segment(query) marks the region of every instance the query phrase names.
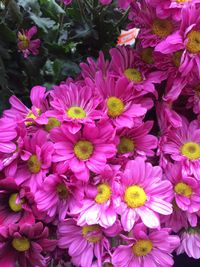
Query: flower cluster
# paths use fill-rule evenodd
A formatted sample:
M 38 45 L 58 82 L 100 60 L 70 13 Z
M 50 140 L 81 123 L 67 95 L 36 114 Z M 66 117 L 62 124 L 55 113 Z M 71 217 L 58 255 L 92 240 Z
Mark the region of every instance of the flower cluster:
M 16 261 L 21 267 L 32 266 L 64 265 L 70 262 L 79 267 L 100 267 L 104 266 L 127 267 L 170 267 L 174 264 L 172 252 L 181 253 L 186 252 L 189 257 L 200 258 L 200 233 L 199 229 L 200 201 L 200 105 L 199 67 L 200 57 L 200 1 L 154 1 L 143 0 L 131 2 L 129 16 L 130 21 L 128 29 L 135 25 L 141 30 L 135 48 L 124 46 L 110 49 L 110 60 L 106 60 L 101 51 L 96 61 L 90 58 L 84 63 L 80 63 L 81 75 L 75 80 L 70 78 L 48 91 L 42 86 L 33 87 L 30 95 L 31 107 L 26 107 L 15 95 L 10 98 L 11 109 L 5 110 L 0 121 L 0 259 L 0 265 L 7 264 L 14 266 Z

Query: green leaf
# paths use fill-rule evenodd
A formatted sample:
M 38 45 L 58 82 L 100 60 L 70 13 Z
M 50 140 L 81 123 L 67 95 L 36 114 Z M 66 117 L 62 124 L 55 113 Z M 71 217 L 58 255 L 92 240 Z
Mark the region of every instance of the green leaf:
M 34 14 L 35 13 L 30 13 L 30 17 L 39 28 L 44 29 L 42 30 L 46 33 L 48 33 L 48 30 L 52 28 L 54 25 L 55 27 L 55 21 L 54 21 L 49 18 L 40 17 Z
M 6 24 L 2 23 L 0 23 L 0 32 L 1 40 L 3 40 L 5 42 L 16 42 L 16 36 L 15 32 L 14 32 L 11 30 L 10 29 Z

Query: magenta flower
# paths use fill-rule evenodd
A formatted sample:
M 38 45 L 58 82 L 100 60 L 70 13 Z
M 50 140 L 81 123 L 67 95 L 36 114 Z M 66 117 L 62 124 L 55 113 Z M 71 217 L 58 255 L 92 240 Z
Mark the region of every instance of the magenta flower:
M 89 171 L 96 173 L 100 173 L 105 168 L 107 160 L 115 155 L 116 151 L 113 139 L 115 135 L 115 132 L 112 126 L 107 122 L 100 122 L 96 124 L 96 127 L 92 127 L 85 125 L 82 131 L 77 133 L 73 135 L 68 131 L 68 127 L 64 124 L 59 128 L 52 130 L 51 135 L 52 140 L 55 142 L 55 153 L 53 157 L 53 161 L 57 163 L 56 170 L 60 173 L 64 173 L 69 168 L 75 175 L 79 179 L 84 181 L 88 181 L 89 177 Z
M 41 43 L 40 39 L 38 39 L 32 40 L 32 38 L 37 32 L 38 31 L 36 26 L 34 26 L 28 30 L 22 30 L 22 32 L 18 32 L 18 49 L 23 53 L 24 57 L 24 58 L 28 58 L 28 57 L 31 53 L 34 55 L 38 55 L 39 53 L 38 49 L 39 49 Z
M 171 254 L 175 248 L 179 245 L 180 241 L 179 237 L 174 235 L 170 235 L 169 228 L 165 228 L 158 230 L 148 230 L 145 226 L 141 224 L 137 224 L 133 229 L 132 233 L 134 237 L 128 237 L 130 238 L 124 236 L 124 241 L 129 244 L 125 245 L 121 245 L 116 248 L 112 256 L 112 262 L 114 266 L 123 267 L 130 267 L 134 266 L 135 267 L 155 266 L 169 267 L 173 266 L 174 262 Z
M 52 155 L 54 151 L 53 144 L 47 140 L 47 136 L 46 132 L 42 130 L 38 130 L 33 136 L 27 136 L 24 141 L 24 147 L 21 154 L 21 161 L 16 172 L 15 177 L 16 182 L 19 186 L 22 184 L 28 186 L 34 194 L 42 185 L 45 177 L 48 172 L 52 162 Z
M 51 94 L 52 99 L 50 102 L 51 106 L 55 109 L 46 113 L 51 117 L 55 117 L 60 121 L 66 121 L 67 123 L 66 125 L 71 133 L 74 134 L 81 129 L 82 125 L 87 124 L 93 126 L 96 120 L 100 119 L 103 115 L 103 111 L 96 109 L 100 103 L 100 99 L 92 94 L 92 89 L 86 85 L 82 87 L 73 83 L 68 84 L 70 85 L 63 84 L 55 87 Z
M 64 3 L 64 5 L 70 5 L 72 2 L 72 0 L 62 0 L 60 1 Z
M 0 255 L 0 266 L 6 266 L 13 267 L 17 262 L 20 267 L 24 267 L 28 266 L 33 267 L 37 266 L 46 267 L 47 265 L 48 253 L 54 250 L 57 242 L 54 240 L 49 240 L 48 237 L 49 233 L 47 227 L 43 227 L 43 224 L 40 222 L 32 225 L 30 224 L 17 225 L 19 224 L 10 224 L 6 227 L 7 226 L 2 226 L 0 232 L 0 248 L 1 246 Z
M 156 228 L 160 226 L 159 214 L 168 215 L 172 213 L 172 205 L 168 202 L 171 200 L 172 192 L 172 187 L 170 182 L 166 180 L 162 180 L 162 169 L 158 166 L 153 167 L 150 163 L 145 163 L 144 159 L 138 157 L 134 160 L 128 162 L 122 176 L 121 185 L 121 202 L 120 206 L 117 211 L 121 216 L 121 222 L 123 227 L 125 231 L 130 231 L 134 225 L 140 218 L 147 227 L 152 228 Z

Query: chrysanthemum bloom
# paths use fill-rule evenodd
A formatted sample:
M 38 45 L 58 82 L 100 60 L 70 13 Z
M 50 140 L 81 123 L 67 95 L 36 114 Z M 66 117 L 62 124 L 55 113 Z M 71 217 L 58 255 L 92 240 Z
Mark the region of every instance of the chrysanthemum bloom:
M 110 72 L 114 77 L 118 78 L 125 77 L 128 82 L 129 86 L 133 90 L 134 88 L 134 93 L 135 97 L 147 94 L 152 92 L 156 97 L 158 92 L 156 92 L 154 84 L 158 84 L 167 77 L 165 72 L 159 71 L 154 71 L 148 72 L 143 61 L 140 58 L 136 51 L 130 47 L 126 46 L 119 47 L 110 49 L 110 54 L 112 58 L 111 63 L 111 68 Z
M 149 233 L 145 226 L 141 224 L 137 224 L 132 231 L 134 236 L 129 238 L 124 236 L 124 240 L 129 244 L 125 245 L 121 245 L 116 248 L 112 256 L 112 262 L 114 266 L 121 267 L 144 267 L 149 266 L 154 267 L 158 266 L 161 267 L 171 267 L 174 263 L 172 255 L 173 250 L 179 245 L 180 241 L 179 237 L 174 235 L 170 235 L 169 228 L 165 228 L 158 230 L 150 230 Z
M 126 127 L 131 128 L 135 125 L 141 124 L 143 118 L 147 111 L 147 109 L 145 106 L 146 102 L 140 104 L 139 101 L 135 100 L 130 87 L 128 86 L 128 82 L 124 78 L 115 81 L 115 79 L 109 76 L 106 80 L 102 77 L 101 73 L 99 72 L 96 77 L 97 92 L 102 98 L 104 106 L 103 109 L 107 109 L 107 115 L 113 123 L 115 127 L 119 128 Z
M 66 176 L 62 175 L 50 175 L 45 178 L 41 188 L 36 192 L 35 196 L 35 200 L 37 204 L 38 210 L 46 213 L 49 217 L 53 219 L 57 219 L 57 215 L 59 220 L 64 220 L 66 216 L 67 212 L 71 211 L 75 207 L 81 207 L 80 201 L 82 200 L 83 196 L 83 191 L 80 184 L 78 188 L 78 183 L 69 180 Z
M 6 178 L 4 179 L 0 179 L 0 225 L 6 225 L 14 223 L 18 223 L 20 224 L 27 223 L 32 224 L 36 221 L 35 220 L 34 214 L 36 214 L 36 207 L 34 203 L 34 198 L 29 189 L 27 188 L 20 188 L 20 187 L 16 185 L 15 180 L 12 178 Z
M 39 49 L 41 43 L 40 39 L 38 39 L 32 40 L 32 38 L 37 32 L 37 28 L 38 27 L 34 26 L 28 30 L 22 30 L 22 32 L 18 32 L 18 49 L 23 53 L 24 57 L 24 58 L 28 58 L 28 57 L 31 53 L 34 55 L 38 55 L 39 53 L 38 49 Z
M 197 69 L 200 74 L 200 45 L 199 39 L 200 41 L 200 19 L 199 21 L 200 13 L 200 8 L 198 8 L 194 5 L 190 5 L 189 7 L 182 9 L 181 25 L 179 30 L 175 32 L 169 36 L 156 47 L 156 51 L 158 51 L 165 54 L 169 54 L 180 51 L 183 51 L 183 54 L 180 65 L 179 70 L 183 75 L 187 75 Z
M 85 192 L 85 196 L 82 202 L 82 208 L 78 207 L 73 213 L 79 214 L 78 221 L 77 219 L 79 225 L 83 226 L 86 224 L 90 225 L 94 224 L 98 224 L 105 228 L 111 227 L 115 223 L 117 219 L 116 207 L 118 207 L 120 203 L 119 191 L 120 185 L 119 180 L 120 178 L 118 169 L 120 168 L 112 167 L 108 165 L 106 167 L 100 175 L 93 177 L 93 183 L 86 185 Z
M 105 167 L 108 158 L 110 158 L 114 156 L 116 152 L 116 148 L 114 144 L 113 138 L 115 137 L 115 132 L 113 128 L 110 123 L 106 122 L 98 122 L 95 127 L 91 127 L 87 125 L 85 125 L 82 131 L 75 134 L 71 134 L 68 130 L 67 126 L 63 124 L 60 128 L 54 129 L 51 132 L 51 137 L 54 142 L 55 152 L 53 157 L 53 161 L 57 163 L 56 166 L 56 170 L 60 173 L 64 173 L 69 168 L 75 175 L 79 179 L 85 181 L 89 180 L 89 171 L 96 173 L 100 173 Z
M 177 249 L 177 253 L 178 255 L 184 253 L 185 253 L 190 257 L 194 258 L 195 259 L 200 259 L 200 232 L 199 227 L 192 228 L 192 227 L 182 233 L 180 237 L 181 241 L 180 245 Z
M 162 19 L 157 16 L 155 8 L 152 8 L 145 0 L 141 0 L 143 1 L 136 2 L 131 5 L 132 7 L 131 14 L 130 12 L 129 19 L 132 20 L 132 21 L 129 27 L 136 27 L 140 28 L 140 32 L 139 33 L 138 38 L 141 42 L 141 43 L 144 48 L 151 47 L 156 47 L 161 41 L 166 39 L 169 35 L 176 31 L 179 25 L 174 21 L 170 18 Z
M 83 86 L 83 87 L 73 83 L 68 84 L 70 85 L 62 84 L 53 88 L 55 89 L 51 91 L 52 100 L 50 101 L 51 105 L 54 109 L 48 112 L 49 116 L 57 118 L 60 121 L 67 121 L 67 126 L 70 132 L 74 134 L 80 130 L 83 124 L 95 125 L 94 121 L 100 119 L 103 115 L 103 111 L 96 109 L 100 103 L 100 99 L 98 97 L 94 97 L 93 93 L 91 88 L 87 86 Z
M 140 218 L 147 227 L 152 228 L 156 228 L 160 226 L 159 214 L 168 215 L 172 213 L 172 205 L 168 202 L 171 198 L 172 192 L 172 187 L 170 181 L 162 180 L 162 169 L 158 166 L 153 167 L 150 163 L 145 163 L 144 159 L 138 157 L 134 160 L 128 162 L 122 176 L 121 183 L 121 202 L 120 206 L 117 211 L 121 215 L 121 219 L 122 225 L 125 231 L 130 231 L 134 225 Z
M 154 155 L 154 151 L 153 151 L 157 146 L 157 139 L 155 136 L 148 134 L 152 128 L 153 124 L 153 121 L 147 121 L 140 126 L 130 129 L 125 128 L 119 131 L 118 132 L 117 134 L 119 138 L 119 142 L 117 146 L 118 154 L 118 156 L 123 156 L 127 157 L 131 156 L 133 157 L 140 156 L 144 157 L 148 156 L 152 156 Z
M 50 252 L 54 250 L 57 242 L 54 240 L 49 240 L 48 237 L 49 235 L 47 227 L 43 227 L 43 224 L 40 222 L 32 225 L 30 224 L 17 225 L 19 224 L 10 224 L 6 227 L 7 226 L 1 226 L 0 237 L 0 248 L 1 246 L 0 255 L 0 266 L 7 266 L 12 267 L 16 265 L 17 262 L 20 267 L 27 267 L 25 266 L 33 267 L 37 266 L 46 267 L 47 263 L 48 252 Z
M 18 168 L 14 177 L 18 185 L 22 185 L 21 184 L 29 186 L 32 192 L 36 192 L 36 191 L 42 184 L 45 177 L 48 172 L 52 162 L 52 155 L 54 151 L 53 144 L 47 140 L 47 136 L 46 132 L 42 130 L 38 130 L 34 136 L 27 136 L 24 142 L 24 148 L 21 153 L 21 161 L 18 166 Z
M 9 100 L 9 101 L 11 105 L 11 109 L 7 110 L 4 111 L 4 116 L 12 119 L 19 122 L 24 122 L 26 126 L 30 126 L 36 123 L 40 125 L 47 124 L 48 120 L 45 114 L 45 112 L 49 107 L 48 102 L 46 98 L 46 88 L 41 86 L 36 86 L 31 89 L 30 97 L 32 104 L 31 110 L 23 104 L 16 96 L 11 96 Z
M 113 237 L 119 233 L 119 225 L 117 224 L 112 227 L 108 229 L 104 229 L 97 225 L 84 225 L 83 227 L 77 226 L 75 219 L 68 219 L 58 225 L 58 246 L 63 249 L 69 248 L 68 252 L 72 259 L 72 263 L 77 266 L 86 267 L 92 266 L 92 262 L 97 258 L 98 267 L 102 267 L 103 254 L 110 249 L 109 240 L 105 237 L 105 233 L 108 236 L 113 236 Z
M 197 121 L 192 121 L 190 124 L 184 117 L 182 120 L 182 127 L 175 129 L 171 129 L 166 136 L 166 141 L 162 144 L 161 151 L 165 157 L 170 156 L 171 159 L 175 161 L 180 161 L 182 164 L 183 172 L 187 175 L 194 175 L 200 181 L 200 129 L 199 125 Z
M 173 186 L 174 194 L 175 201 L 178 207 L 184 211 L 188 211 L 188 212 L 192 213 L 196 212 L 200 210 L 200 187 L 199 180 L 198 182 L 195 178 L 188 176 L 183 176 L 182 173 L 182 165 L 181 163 L 175 164 L 171 164 L 169 163 L 165 170 L 165 174 L 167 178 L 171 182 Z
M 156 9 L 157 16 L 162 19 L 167 19 L 165 18 L 171 17 L 175 20 L 177 21 L 181 20 L 181 14 L 182 8 L 188 8 L 189 5 L 194 4 L 200 3 L 200 0 L 165 0 L 161 2 L 160 0 L 147 0 L 148 3 Z

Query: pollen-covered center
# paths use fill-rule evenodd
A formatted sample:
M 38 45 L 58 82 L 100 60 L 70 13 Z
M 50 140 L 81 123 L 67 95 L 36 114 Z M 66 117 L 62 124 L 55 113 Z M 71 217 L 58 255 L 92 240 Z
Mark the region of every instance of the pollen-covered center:
M 137 185 L 133 185 L 129 187 L 127 187 L 127 188 L 124 195 L 124 200 L 130 208 L 136 208 L 140 207 L 144 205 L 147 199 L 146 193 L 145 192 L 143 188 Z
M 192 30 L 194 31 L 189 32 L 187 35 L 188 41 L 186 47 L 189 52 L 193 54 L 199 53 L 200 51 L 200 31 Z
M 177 194 L 190 198 L 192 194 L 192 189 L 188 184 L 181 182 L 179 183 L 177 183 L 174 188 L 174 190 Z
M 75 145 L 74 148 L 74 152 L 77 158 L 81 160 L 85 160 L 89 159 L 93 152 L 93 150 L 94 148 L 92 143 L 88 141 L 84 140 L 80 140 L 82 141 L 78 141 Z
M 81 119 L 86 117 L 86 113 L 83 108 L 76 106 L 72 106 L 74 107 L 70 107 L 67 112 L 68 117 L 77 119 Z
M 30 40 L 28 39 L 26 35 L 22 34 L 19 34 L 18 37 L 19 41 L 21 41 L 21 49 L 26 50 L 24 49 L 28 49 L 30 44 Z
M 29 159 L 27 164 L 28 166 L 29 171 L 32 173 L 36 173 L 40 172 L 41 168 L 41 163 L 38 159 L 36 155 L 32 155 Z
M 116 97 L 109 97 L 107 101 L 108 115 L 113 118 L 120 116 L 124 111 L 124 104 L 122 100 Z
M 22 210 L 22 205 L 24 202 L 25 201 L 21 200 L 17 203 L 18 194 L 16 193 L 14 193 L 10 195 L 8 202 L 10 209 L 15 212 L 18 212 Z
M 32 111 L 31 111 L 27 114 L 26 119 L 31 119 L 36 120 L 37 117 L 36 117 Z M 26 126 L 30 126 L 33 125 L 33 122 L 29 121 L 26 121 L 25 124 Z
M 57 118 L 51 117 L 49 118 L 48 119 L 48 123 L 44 126 L 46 131 L 48 131 L 48 132 L 53 129 L 53 128 L 58 127 L 62 124 L 60 122 Z
M 181 61 L 181 59 L 183 52 L 184 51 L 180 50 L 178 51 L 174 53 L 173 53 L 172 58 L 173 64 L 174 62 L 175 67 L 179 68 Z
M 188 142 L 184 144 L 181 148 L 181 154 L 188 158 L 188 159 L 192 160 L 199 159 L 200 157 L 200 145 L 198 143 L 194 142 Z
M 56 188 L 57 193 L 58 195 L 61 200 L 67 199 L 68 195 L 68 191 L 66 185 L 63 183 L 59 183 Z
M 14 249 L 20 252 L 24 252 L 28 250 L 29 250 L 30 246 L 30 243 L 28 239 L 26 238 L 14 238 L 12 241 L 12 245 Z
M 146 63 L 148 64 L 152 64 L 154 63 L 153 54 L 153 50 L 154 52 L 153 48 L 150 47 L 142 49 L 141 55 L 141 59 Z
M 148 254 L 152 251 L 153 247 L 153 243 L 149 240 L 138 240 L 132 247 L 133 254 L 138 257 L 146 256 Z
M 125 137 L 121 137 L 120 140 L 120 142 L 118 146 L 118 153 L 122 154 L 134 151 L 135 146 L 133 141 L 129 138 Z
M 141 74 L 137 69 L 133 68 L 128 68 L 130 69 L 127 69 L 124 71 L 124 75 L 130 80 L 135 82 L 139 82 L 138 83 L 142 81 L 142 76 Z
M 99 225 L 87 225 L 82 227 L 82 232 L 83 236 L 87 239 L 86 240 L 92 243 L 95 243 L 101 240 L 101 238 L 102 238 L 100 229 L 101 229 Z
M 167 19 L 157 19 L 153 21 L 152 28 L 152 33 L 162 38 L 167 37 L 171 33 L 173 29 L 173 25 L 171 21 Z
M 177 3 L 180 4 L 190 2 L 193 0 L 176 0 Z
M 98 192 L 95 198 L 95 200 L 98 204 L 102 204 L 106 202 L 110 199 L 111 193 L 111 189 L 109 185 L 104 183 L 101 183 L 103 184 L 99 184 L 97 187 L 97 190 Z

